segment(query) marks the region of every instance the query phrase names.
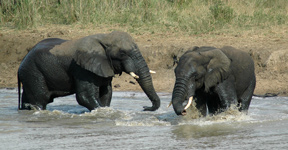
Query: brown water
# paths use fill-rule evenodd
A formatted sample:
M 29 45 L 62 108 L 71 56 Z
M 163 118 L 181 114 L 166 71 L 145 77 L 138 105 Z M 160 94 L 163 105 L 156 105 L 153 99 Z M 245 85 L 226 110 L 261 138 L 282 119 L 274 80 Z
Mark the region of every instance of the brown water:
M 150 102 L 144 94 L 140 92 L 114 92 L 111 107 L 109 108 L 101 108 L 90 112 L 85 108 L 78 105 L 74 96 L 70 96 L 56 99 L 54 102 L 48 105 L 47 111 L 17 111 L 17 93 L 15 89 L 12 90 L 0 90 L 0 149 L 6 150 L 11 149 L 15 150 L 64 149 L 74 150 L 115 149 L 119 150 L 136 149 L 147 149 L 151 150 L 156 149 L 233 149 L 272 149 L 279 150 L 288 148 L 288 97 L 264 98 L 253 98 L 248 115 L 245 115 L 234 110 L 214 116 L 192 119 L 188 117 L 192 116 L 182 117 L 176 116 L 172 108 L 166 108 L 171 98 L 171 93 L 159 93 L 162 103 L 160 109 L 155 112 L 146 112 L 142 111 L 142 106 L 151 106 Z

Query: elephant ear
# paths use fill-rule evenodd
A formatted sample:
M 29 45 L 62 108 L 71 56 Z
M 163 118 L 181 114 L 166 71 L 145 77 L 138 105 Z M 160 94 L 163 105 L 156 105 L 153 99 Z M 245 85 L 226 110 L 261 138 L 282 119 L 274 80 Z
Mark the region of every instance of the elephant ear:
M 101 42 L 100 38 L 104 35 L 97 35 L 99 36 L 93 35 L 95 36 L 89 36 L 84 38 L 79 41 L 74 57 L 74 59 L 78 65 L 79 65 L 83 68 L 92 72 L 99 76 L 104 77 L 110 77 L 114 76 L 114 73 L 111 59 L 106 54 L 106 50 L 107 46 Z
M 205 86 L 205 91 L 208 92 L 211 87 L 216 85 L 216 84 L 221 82 L 226 79 L 227 79 L 230 73 L 230 65 L 231 61 L 230 60 L 222 51 L 218 49 L 213 49 L 215 50 L 204 51 L 206 52 L 200 52 L 201 55 L 211 58 L 207 66 L 207 72 L 205 76 L 204 82 Z

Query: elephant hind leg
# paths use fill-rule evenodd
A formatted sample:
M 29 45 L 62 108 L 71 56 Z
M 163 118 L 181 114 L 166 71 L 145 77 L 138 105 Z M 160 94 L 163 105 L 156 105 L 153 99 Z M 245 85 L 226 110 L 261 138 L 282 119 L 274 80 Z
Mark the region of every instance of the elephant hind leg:
M 45 110 L 47 105 L 51 100 L 50 99 L 50 95 L 48 91 L 47 90 L 43 90 L 43 86 L 42 85 L 42 89 L 40 88 L 37 90 L 36 90 L 38 86 L 36 85 L 32 88 L 26 87 L 28 86 L 23 85 L 22 101 L 22 105 L 21 107 L 22 109 L 26 109 L 30 110 L 32 109 L 41 110 Z
M 242 111 L 247 113 L 248 109 L 250 105 L 251 100 L 253 95 L 254 90 L 256 85 L 254 80 L 252 80 L 250 84 L 246 90 L 244 92 L 239 99 L 239 102 L 238 102 L 240 105 L 239 111 Z
M 33 98 L 31 96 L 27 96 L 27 94 L 26 90 L 23 90 L 23 92 L 21 98 L 21 102 L 22 100 L 21 105 L 21 109 L 32 110 L 34 108 L 41 109 L 37 107 L 39 106 L 36 106 L 35 102 L 33 102 Z
M 51 93 L 48 88 L 44 77 L 40 72 L 26 72 L 26 74 L 23 74 L 22 77 L 23 90 L 22 97 L 22 109 L 31 109 L 35 108 L 39 110 L 44 110 L 46 109 L 46 105 L 51 101 Z

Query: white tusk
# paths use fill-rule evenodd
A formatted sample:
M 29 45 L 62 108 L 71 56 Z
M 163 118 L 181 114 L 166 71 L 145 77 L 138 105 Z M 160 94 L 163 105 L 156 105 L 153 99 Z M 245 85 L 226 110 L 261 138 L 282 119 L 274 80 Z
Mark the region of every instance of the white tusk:
M 149 70 L 149 72 L 155 74 L 156 72 L 157 71 Z
M 193 96 L 191 96 L 188 101 L 187 105 L 185 106 L 184 110 L 187 110 L 191 105 L 193 100 Z
M 130 74 L 133 78 L 138 79 L 140 77 L 138 76 L 133 72 L 130 72 Z
M 172 104 L 172 100 L 167 107 L 168 109 Z

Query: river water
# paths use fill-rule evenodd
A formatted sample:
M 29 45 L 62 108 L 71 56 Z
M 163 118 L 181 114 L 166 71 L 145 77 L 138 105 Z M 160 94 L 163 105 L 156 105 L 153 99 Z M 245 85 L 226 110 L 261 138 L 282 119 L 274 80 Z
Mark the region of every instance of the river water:
M 4 89 L 0 89 L 0 149 L 23 150 L 57 149 L 82 150 L 102 150 L 115 149 L 119 150 L 136 149 L 147 149 L 152 150 L 157 149 L 217 149 L 221 150 L 226 149 L 255 149 L 280 150 L 288 148 L 288 97 L 257 98 L 253 97 L 249 110 L 248 116 L 232 109 L 226 112 L 214 116 L 202 117 L 197 117 L 189 115 L 185 117 L 180 117 L 175 115 L 172 107 L 167 108 L 171 98 L 171 93 L 158 93 L 162 103 L 160 109 L 155 112 L 146 112 L 142 111 L 142 106 L 150 106 L 151 103 L 143 92 L 114 92 L 111 107 L 107 108 L 101 108 L 90 112 L 85 108 L 78 105 L 74 95 L 55 99 L 53 103 L 49 104 L 46 111 L 17 111 L 18 102 L 17 93 L 15 89 L 8 90 Z

